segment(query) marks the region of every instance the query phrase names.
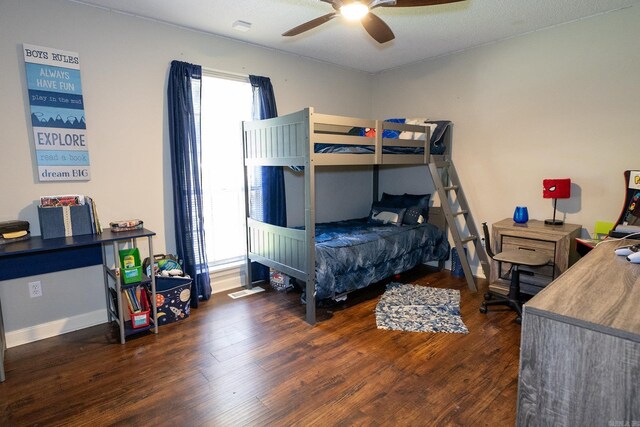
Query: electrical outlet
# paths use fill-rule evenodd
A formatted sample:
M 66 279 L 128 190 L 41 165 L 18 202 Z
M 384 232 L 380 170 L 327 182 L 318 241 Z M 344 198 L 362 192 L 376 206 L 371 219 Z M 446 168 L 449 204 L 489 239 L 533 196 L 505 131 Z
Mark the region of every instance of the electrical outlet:
M 41 297 L 42 295 L 42 286 L 40 281 L 36 281 L 34 282 L 30 282 L 28 283 L 29 289 L 29 293 L 31 298 L 37 297 Z

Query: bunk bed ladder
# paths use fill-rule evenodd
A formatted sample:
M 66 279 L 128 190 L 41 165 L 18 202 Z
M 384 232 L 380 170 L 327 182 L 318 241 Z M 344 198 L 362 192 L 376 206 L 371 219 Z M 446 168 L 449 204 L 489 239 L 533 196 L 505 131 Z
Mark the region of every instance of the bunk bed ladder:
M 449 226 L 451 233 L 464 273 L 469 289 L 475 292 L 477 290 L 469 261 L 470 253 L 464 249 L 472 243 L 486 277 L 489 278 L 489 261 L 481 240 L 458 176 L 452 161 L 444 157 L 438 158 L 434 156 L 429 164 L 429 169 L 439 196 L 445 217 Z M 469 234 L 462 235 L 465 230 Z M 455 193 L 455 200 L 451 195 Z

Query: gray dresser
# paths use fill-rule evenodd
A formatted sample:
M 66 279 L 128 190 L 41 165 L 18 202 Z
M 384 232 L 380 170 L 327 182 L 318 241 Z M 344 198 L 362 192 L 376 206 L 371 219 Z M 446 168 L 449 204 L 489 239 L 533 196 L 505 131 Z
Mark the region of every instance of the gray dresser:
M 517 422 L 518 426 L 640 426 L 640 264 L 631 264 L 623 257 L 614 255 L 614 247 L 623 246 L 622 242 L 607 242 L 597 247 L 524 305 L 522 328 Z

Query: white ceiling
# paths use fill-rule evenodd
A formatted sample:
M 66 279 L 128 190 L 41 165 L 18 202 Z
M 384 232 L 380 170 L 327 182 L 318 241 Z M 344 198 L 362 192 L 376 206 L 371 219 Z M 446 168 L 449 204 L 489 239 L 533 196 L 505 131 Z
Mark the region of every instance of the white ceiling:
M 358 23 L 349 23 L 340 17 L 296 37 L 281 37 L 282 33 L 302 23 L 333 11 L 330 4 L 316 0 L 70 0 L 83 4 L 97 6 L 246 42 L 367 72 L 374 73 L 529 32 L 635 5 L 640 7 L 640 0 L 467 0 L 447 5 L 403 8 L 387 7 L 375 9 L 375 13 L 389 25 L 395 34 L 396 39 L 379 46 Z M 253 24 L 247 33 L 232 29 L 232 24 L 239 19 Z

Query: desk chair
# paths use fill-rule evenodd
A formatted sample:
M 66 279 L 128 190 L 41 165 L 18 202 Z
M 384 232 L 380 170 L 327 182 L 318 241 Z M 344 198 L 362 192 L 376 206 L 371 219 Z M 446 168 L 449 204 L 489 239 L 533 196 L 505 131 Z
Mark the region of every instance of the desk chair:
M 485 299 L 480 308 L 480 313 L 487 313 L 487 307 L 495 305 L 505 305 L 517 312 L 518 316 L 515 321 L 520 324 L 522 313 L 522 305 L 520 301 L 520 274 L 519 267 L 523 265 L 533 267 L 542 266 L 548 264 L 551 260 L 548 256 L 535 251 L 519 249 L 513 250 L 506 250 L 496 254 L 492 252 L 490 237 L 487 223 L 482 223 L 485 239 L 486 251 L 490 258 L 499 262 L 505 262 L 511 264 L 511 277 L 508 296 L 496 295 L 489 293 L 485 294 Z

